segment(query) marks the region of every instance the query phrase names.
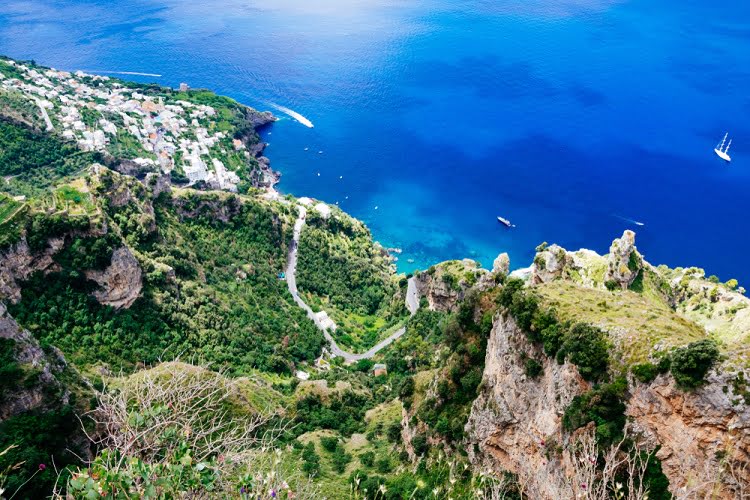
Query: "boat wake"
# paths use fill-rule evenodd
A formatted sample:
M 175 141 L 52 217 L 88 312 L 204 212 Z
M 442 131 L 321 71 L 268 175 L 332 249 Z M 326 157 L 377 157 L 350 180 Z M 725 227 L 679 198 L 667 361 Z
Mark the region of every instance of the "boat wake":
M 309 128 L 313 128 L 314 126 L 312 122 L 308 119 L 295 111 L 288 108 L 269 101 L 268 105 L 281 112 L 291 117 L 300 123 Z
M 628 218 L 615 214 L 611 214 L 615 217 L 629 223 L 639 226 L 645 226 L 645 223 L 641 222 Z
M 161 74 L 147 73 L 140 72 L 118 71 L 93 70 L 92 70 L 81 70 L 85 73 L 98 74 L 108 74 L 127 75 L 131 75 L 153 77 L 161 77 Z

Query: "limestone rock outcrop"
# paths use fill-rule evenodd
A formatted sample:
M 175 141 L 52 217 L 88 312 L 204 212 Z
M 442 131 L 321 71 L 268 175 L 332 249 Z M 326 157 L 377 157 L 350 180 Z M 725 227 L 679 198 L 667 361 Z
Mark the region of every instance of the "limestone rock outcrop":
M 607 269 L 605 277 L 605 282 L 612 282 L 623 289 L 627 289 L 637 277 L 643 267 L 643 259 L 637 251 L 635 244 L 635 233 L 630 230 L 626 230 L 621 237 L 614 240 L 610 248 L 610 251 L 607 257 Z
M 744 482 L 746 494 L 750 485 L 750 406 L 740 397 L 733 394 L 732 374 L 711 372 L 705 385 L 693 391 L 683 391 L 676 387 L 673 378 L 666 376 L 660 376 L 649 384 L 639 384 L 634 387 L 627 405 L 626 415 L 631 419 L 631 429 L 642 438 L 644 446 L 650 449 L 658 448 L 656 455 L 661 461 L 663 470 L 670 481 L 670 489 L 674 495 L 700 484 L 720 479 L 721 498 L 734 498 L 738 491 L 739 482 Z M 724 474 L 716 473 L 725 470 Z
M 553 245 L 539 249 L 533 261 L 531 279 L 533 284 L 546 283 L 562 277 L 566 267 L 569 263 L 568 253 L 560 246 L 553 244 Z
M 509 471 L 522 477 L 534 478 L 535 498 L 572 498 L 567 479 L 572 476 L 571 461 L 551 450 L 559 445 L 565 448 L 576 434 L 563 431 L 562 416 L 573 398 L 589 389 L 589 384 L 581 378 L 576 367 L 568 363 L 561 365 L 544 354 L 540 347 L 531 343 L 512 318 L 501 315 L 495 318 L 488 343 L 480 392 L 473 405 L 466 428 L 469 456 L 476 468 L 496 472 Z M 669 489 L 677 497 L 693 490 L 697 499 L 713 491 L 713 498 L 731 499 L 739 497 L 740 486 L 750 486 L 750 402 L 747 397 L 745 380 L 750 378 L 726 364 L 710 373 L 704 385 L 690 392 L 677 388 L 671 375 L 661 375 L 648 384 L 631 381 L 624 401 L 628 420 L 628 433 L 642 450 L 655 451 L 669 482 Z M 543 373 L 536 378 L 527 377 L 523 360 L 533 358 L 543 365 Z
M 20 282 L 26 280 L 36 271 L 50 272 L 57 271 L 59 267 L 52 258 L 64 245 L 64 238 L 53 238 L 49 240 L 47 248 L 41 252 L 32 252 L 25 238 L 0 254 L 0 300 L 4 299 L 16 304 L 21 298 Z
M 565 409 L 575 396 L 587 390 L 589 386 L 580 376 L 576 368 L 568 363 L 561 365 L 544 355 L 540 348 L 530 343 L 510 316 L 497 316 L 488 342 L 480 394 L 474 402 L 466 428 L 466 433 L 470 442 L 477 445 L 468 447 L 470 458 L 475 466 L 483 470 L 506 471 L 523 476 L 548 474 L 553 477 L 563 465 L 561 460 L 548 452 L 548 446 L 563 442 L 562 419 Z M 522 353 L 542 363 L 544 372 L 537 378 L 526 376 Z M 539 493 L 545 498 L 566 498 L 567 492 L 560 489 L 560 485 L 551 480 L 547 485 L 540 481 L 543 488 Z
M 426 297 L 430 310 L 445 311 L 452 311 L 456 309 L 459 301 L 463 299 L 467 291 L 475 285 L 483 277 L 487 275 L 487 271 L 480 269 L 475 261 L 468 259 L 460 261 L 451 261 L 442 263 L 416 275 L 415 283 L 419 297 Z
M 111 306 L 118 309 L 130 307 L 140 295 L 143 286 L 141 266 L 128 247 L 120 247 L 113 252 L 110 265 L 104 271 L 94 270 L 89 270 L 85 272 L 87 278 L 99 284 L 99 289 L 92 294 L 101 304 Z
M 496 274 L 508 275 L 510 268 L 510 259 L 507 253 L 503 252 L 494 260 L 493 265 L 492 272 Z

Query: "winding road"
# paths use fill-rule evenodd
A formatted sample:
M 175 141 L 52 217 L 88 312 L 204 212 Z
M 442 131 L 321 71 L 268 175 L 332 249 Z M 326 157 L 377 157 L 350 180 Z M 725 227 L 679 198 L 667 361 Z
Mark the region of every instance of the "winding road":
M 406 328 L 402 327 L 367 351 L 359 354 L 350 353 L 340 348 L 328 330 L 319 320 L 313 311 L 302 299 L 299 295 L 296 281 L 297 253 L 301 232 L 304 226 L 307 212 L 304 206 L 298 205 L 299 215 L 295 223 L 286 272 L 286 279 L 289 291 L 299 307 L 305 310 L 307 315 L 321 331 L 330 345 L 331 351 L 334 356 L 341 356 L 347 363 L 371 358 L 381 350 L 405 334 Z M 409 278 L 406 297 L 406 307 L 412 315 L 417 311 L 419 304 L 416 285 L 413 278 Z

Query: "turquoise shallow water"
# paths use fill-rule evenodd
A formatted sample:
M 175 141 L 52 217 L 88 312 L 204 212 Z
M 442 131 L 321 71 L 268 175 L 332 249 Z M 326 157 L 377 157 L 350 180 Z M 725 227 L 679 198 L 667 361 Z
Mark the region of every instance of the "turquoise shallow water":
M 365 0 L 304 2 L 300 0 L 191 2 L 173 0 L 53 0 L 46 2 L 12 2 L 0 4 L 0 52 L 64 69 L 136 71 L 163 75 L 133 78 L 175 86 L 183 80 L 195 87 L 208 87 L 265 110 L 273 102 L 298 112 L 314 123 L 312 130 L 287 117 L 264 133 L 273 166 L 284 173 L 280 190 L 324 199 L 365 220 L 383 245 L 403 248 L 399 264 L 406 271 L 450 258 L 473 257 L 488 267 L 500 251 L 510 252 L 513 268 L 529 265 L 536 245 L 544 240 L 572 248 L 586 247 L 605 253 L 611 240 L 627 228 L 636 229 L 638 246 L 651 263 L 703 266 L 709 273 L 750 283 L 750 269 L 744 264 L 750 241 L 746 211 L 750 180 L 750 2 L 738 2 L 721 9 L 706 1 L 533 0 L 529 1 Z M 734 136 L 731 167 L 715 158 L 712 149 L 726 130 Z M 497 214 L 511 219 L 518 227 L 509 231 L 498 225 Z

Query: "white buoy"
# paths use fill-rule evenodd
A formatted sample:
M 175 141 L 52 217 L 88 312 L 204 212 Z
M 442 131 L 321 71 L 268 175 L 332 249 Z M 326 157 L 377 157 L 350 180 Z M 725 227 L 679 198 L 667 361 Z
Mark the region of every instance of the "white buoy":
M 318 171 L 317 176 L 320 176 L 320 174 Z
M 343 179 L 343 176 L 340 176 L 340 179 Z
M 375 206 L 374 209 L 377 210 L 378 210 L 378 206 Z
M 310 148 L 306 147 L 305 146 L 304 151 L 308 151 L 309 149 Z
M 321 150 L 317 152 L 319 153 L 317 154 L 321 154 L 324 152 Z

